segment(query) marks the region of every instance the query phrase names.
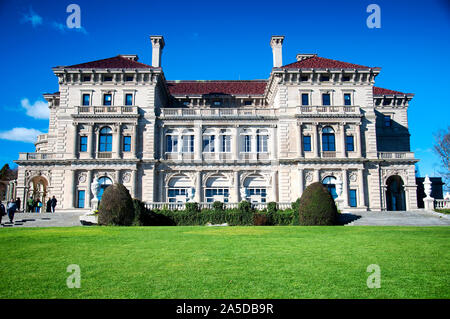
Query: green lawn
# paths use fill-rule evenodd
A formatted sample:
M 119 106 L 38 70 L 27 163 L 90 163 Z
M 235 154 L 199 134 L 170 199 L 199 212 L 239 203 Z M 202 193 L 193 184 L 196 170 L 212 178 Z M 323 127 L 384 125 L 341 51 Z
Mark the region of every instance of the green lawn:
M 0 229 L 0 298 L 450 298 L 450 227 L 252 227 L 97 227 Z M 378 264 L 381 268 L 381 289 L 368 289 L 366 283 L 368 275 L 366 268 L 371 264 Z M 66 285 L 68 264 L 78 264 L 81 268 L 81 288 L 69 289 Z

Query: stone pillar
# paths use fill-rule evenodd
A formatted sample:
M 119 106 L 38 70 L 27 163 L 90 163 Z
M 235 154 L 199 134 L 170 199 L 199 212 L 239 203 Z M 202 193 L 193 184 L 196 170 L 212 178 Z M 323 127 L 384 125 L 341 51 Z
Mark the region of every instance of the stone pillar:
M 232 157 L 233 160 L 238 160 L 239 158 L 239 127 L 236 126 L 232 128 L 232 135 L 231 139 Z
M 346 151 L 345 134 L 345 123 L 340 123 L 339 125 L 340 137 L 341 155 L 343 158 L 347 157 Z
M 302 128 L 302 124 L 299 124 L 298 127 L 298 134 L 297 134 L 299 139 L 298 148 L 298 157 L 303 157 L 303 139 Z
M 94 139 L 92 141 L 94 147 L 93 148 L 93 158 L 97 158 L 98 151 L 99 137 L 99 128 L 94 126 Z
M 93 153 L 95 134 L 95 129 L 93 124 L 91 124 L 89 128 L 89 133 L 87 149 L 88 157 L 90 159 L 95 158 L 93 157 Z
M 364 182 L 364 169 L 358 169 L 358 179 L 359 197 L 359 204 L 358 206 L 362 207 L 366 207 L 365 199 Z
M 255 133 L 251 135 L 251 153 L 256 154 L 257 152 L 257 134 Z M 255 157 L 252 156 L 250 157 L 256 159 L 256 155 Z
M 131 173 L 132 190 L 131 194 L 132 198 L 136 198 L 137 194 L 137 169 L 133 169 Z M 120 174 L 120 171 L 119 172 Z
M 132 129 L 133 139 L 133 143 L 132 147 L 134 158 L 138 158 L 138 125 L 133 125 L 133 131 Z
M 87 173 L 87 186 L 85 200 L 85 207 L 88 208 L 92 208 L 91 205 L 91 190 L 92 174 L 92 170 L 88 170 Z
M 362 157 L 362 148 L 363 142 L 362 144 L 361 124 L 357 124 L 355 129 L 356 133 L 355 140 L 357 156 L 360 157 L 358 158 Z
M 234 173 L 233 171 L 234 177 L 233 194 L 233 201 L 236 202 L 240 202 L 240 184 L 239 175 L 239 171 L 235 171 Z
M 121 170 L 119 169 L 117 170 L 116 168 L 115 173 L 116 177 L 116 181 L 115 182 L 117 183 L 121 183 L 120 177 L 121 173 Z
M 314 172 L 314 177 L 313 182 L 321 182 L 320 179 L 320 171 L 319 169 L 315 169 Z
M 301 168 L 299 168 L 298 170 L 299 178 L 298 176 L 299 180 L 299 196 L 297 197 L 301 197 L 301 196 L 304 190 L 304 170 Z
M 314 123 L 313 134 L 314 143 L 313 147 L 314 155 L 315 158 L 319 157 L 320 144 L 319 137 L 318 128 L 318 124 L 316 123 Z
M 215 132 L 216 132 L 215 136 L 214 145 L 215 159 L 218 160 L 220 159 L 220 140 L 220 129 L 216 129 Z
M 278 202 L 278 175 L 277 171 L 272 171 L 272 200 L 270 201 L 277 202 Z
M 72 135 L 73 139 L 72 152 L 71 157 L 76 159 L 77 158 L 78 144 L 78 124 L 75 122 L 73 122 L 72 129 Z
M 66 172 L 66 177 L 64 195 L 64 208 L 69 209 L 73 209 L 74 207 L 75 189 L 75 184 L 76 170 L 72 169 L 69 168 Z
M 271 130 L 271 135 L 270 139 L 271 145 L 271 154 L 270 158 L 273 160 L 275 160 L 277 159 L 276 148 L 277 142 L 277 138 L 276 127 L 272 127 Z
M 118 123 L 115 129 L 116 130 L 115 135 L 115 150 L 113 150 L 114 156 L 115 158 L 120 159 L 121 157 L 121 123 Z
M 203 160 L 202 159 L 202 126 L 198 124 L 196 124 L 194 130 L 194 136 L 195 134 L 194 143 L 194 160 L 199 161 Z
M 196 174 L 195 181 L 195 188 L 194 201 L 198 203 L 202 202 L 202 172 L 200 171 L 198 171 L 194 174 Z
M 343 207 L 347 207 L 349 206 L 348 199 L 348 174 L 347 169 L 343 169 L 342 172 L 342 195 L 343 203 L 342 201 Z

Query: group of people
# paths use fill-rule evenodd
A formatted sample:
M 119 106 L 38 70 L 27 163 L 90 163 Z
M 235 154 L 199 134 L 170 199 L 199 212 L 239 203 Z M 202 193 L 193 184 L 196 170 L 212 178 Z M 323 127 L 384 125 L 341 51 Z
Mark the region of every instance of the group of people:
M 15 201 L 12 198 L 5 208 L 4 204 L 0 201 L 0 225 L 3 217 L 3 216 L 8 215 L 11 224 L 13 221 L 15 212 L 19 209 L 20 206 L 17 206 L 17 201 Z M 20 204 L 20 199 L 19 202 Z
M 32 196 L 27 200 L 27 212 L 33 212 L 40 213 L 43 206 L 43 204 L 40 200 L 39 197 L 36 201 Z M 54 195 L 53 197 L 48 199 L 46 206 L 46 212 L 50 213 L 50 212 L 54 213 L 55 212 L 55 208 L 57 204 L 57 200 Z
M 13 223 L 15 211 L 20 211 L 20 206 L 21 202 L 19 197 L 16 200 L 12 199 L 8 202 L 6 207 L 0 200 L 0 224 L 3 217 L 4 216 L 8 215 L 11 224 Z M 40 213 L 42 206 L 42 202 L 38 199 L 34 200 L 32 196 L 27 200 L 26 207 L 28 212 L 35 212 Z M 55 208 L 57 204 L 57 200 L 54 195 L 53 197 L 48 199 L 46 208 L 46 212 L 51 213 L 49 212 L 55 213 Z

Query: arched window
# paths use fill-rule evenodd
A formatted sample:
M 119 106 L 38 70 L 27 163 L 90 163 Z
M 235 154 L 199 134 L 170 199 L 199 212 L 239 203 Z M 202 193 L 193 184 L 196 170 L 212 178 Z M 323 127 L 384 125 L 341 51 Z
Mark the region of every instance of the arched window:
M 104 191 L 108 186 L 112 185 L 112 180 L 109 178 L 105 176 L 98 179 L 99 186 L 98 195 L 97 195 L 99 202 L 101 199 Z
M 338 196 L 336 190 L 336 178 L 332 176 L 328 176 L 323 179 L 322 183 L 328 190 L 334 199 L 336 199 Z
M 254 175 L 246 178 L 243 185 L 245 188 L 245 192 L 246 196 L 245 200 L 248 200 L 253 203 L 265 203 L 267 195 L 267 183 L 263 177 L 259 175 Z
M 174 202 L 182 203 L 187 202 L 192 192 L 191 190 L 193 189 L 192 184 L 190 180 L 187 176 L 183 175 L 179 175 L 171 178 L 167 186 L 167 198 L 168 202 Z
M 322 130 L 322 151 L 335 151 L 335 137 L 334 130 L 330 127 L 324 127 Z
M 221 175 L 218 175 L 211 177 L 207 180 L 206 184 L 205 193 L 205 198 L 206 202 L 210 202 L 219 201 L 227 204 L 229 198 L 229 194 L 230 182 L 225 176 Z
M 99 152 L 111 152 L 112 150 L 112 132 L 111 128 L 107 127 L 103 127 L 100 131 L 99 148 Z

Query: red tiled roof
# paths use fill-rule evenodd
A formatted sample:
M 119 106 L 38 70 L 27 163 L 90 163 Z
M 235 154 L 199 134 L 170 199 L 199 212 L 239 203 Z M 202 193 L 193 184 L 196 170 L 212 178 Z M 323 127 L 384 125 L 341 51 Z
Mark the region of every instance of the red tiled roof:
M 410 93 L 405 93 L 397 91 L 387 89 L 378 87 L 373 86 L 373 95 L 403 95 L 408 94 Z
M 169 90 L 172 95 L 192 95 L 215 94 L 247 95 L 263 95 L 267 82 L 263 80 L 238 81 L 168 81 L 167 83 Z
M 370 67 L 340 61 L 314 56 L 280 67 L 287 69 L 292 68 L 296 69 L 305 68 L 318 68 L 339 69 L 370 69 Z
M 114 68 L 118 69 L 123 68 L 152 68 L 152 66 L 148 65 L 126 58 L 119 55 L 114 57 L 83 63 L 69 66 L 65 66 L 65 68 L 76 68 L 74 69 L 83 68 L 99 68 L 103 69 L 110 68 Z

